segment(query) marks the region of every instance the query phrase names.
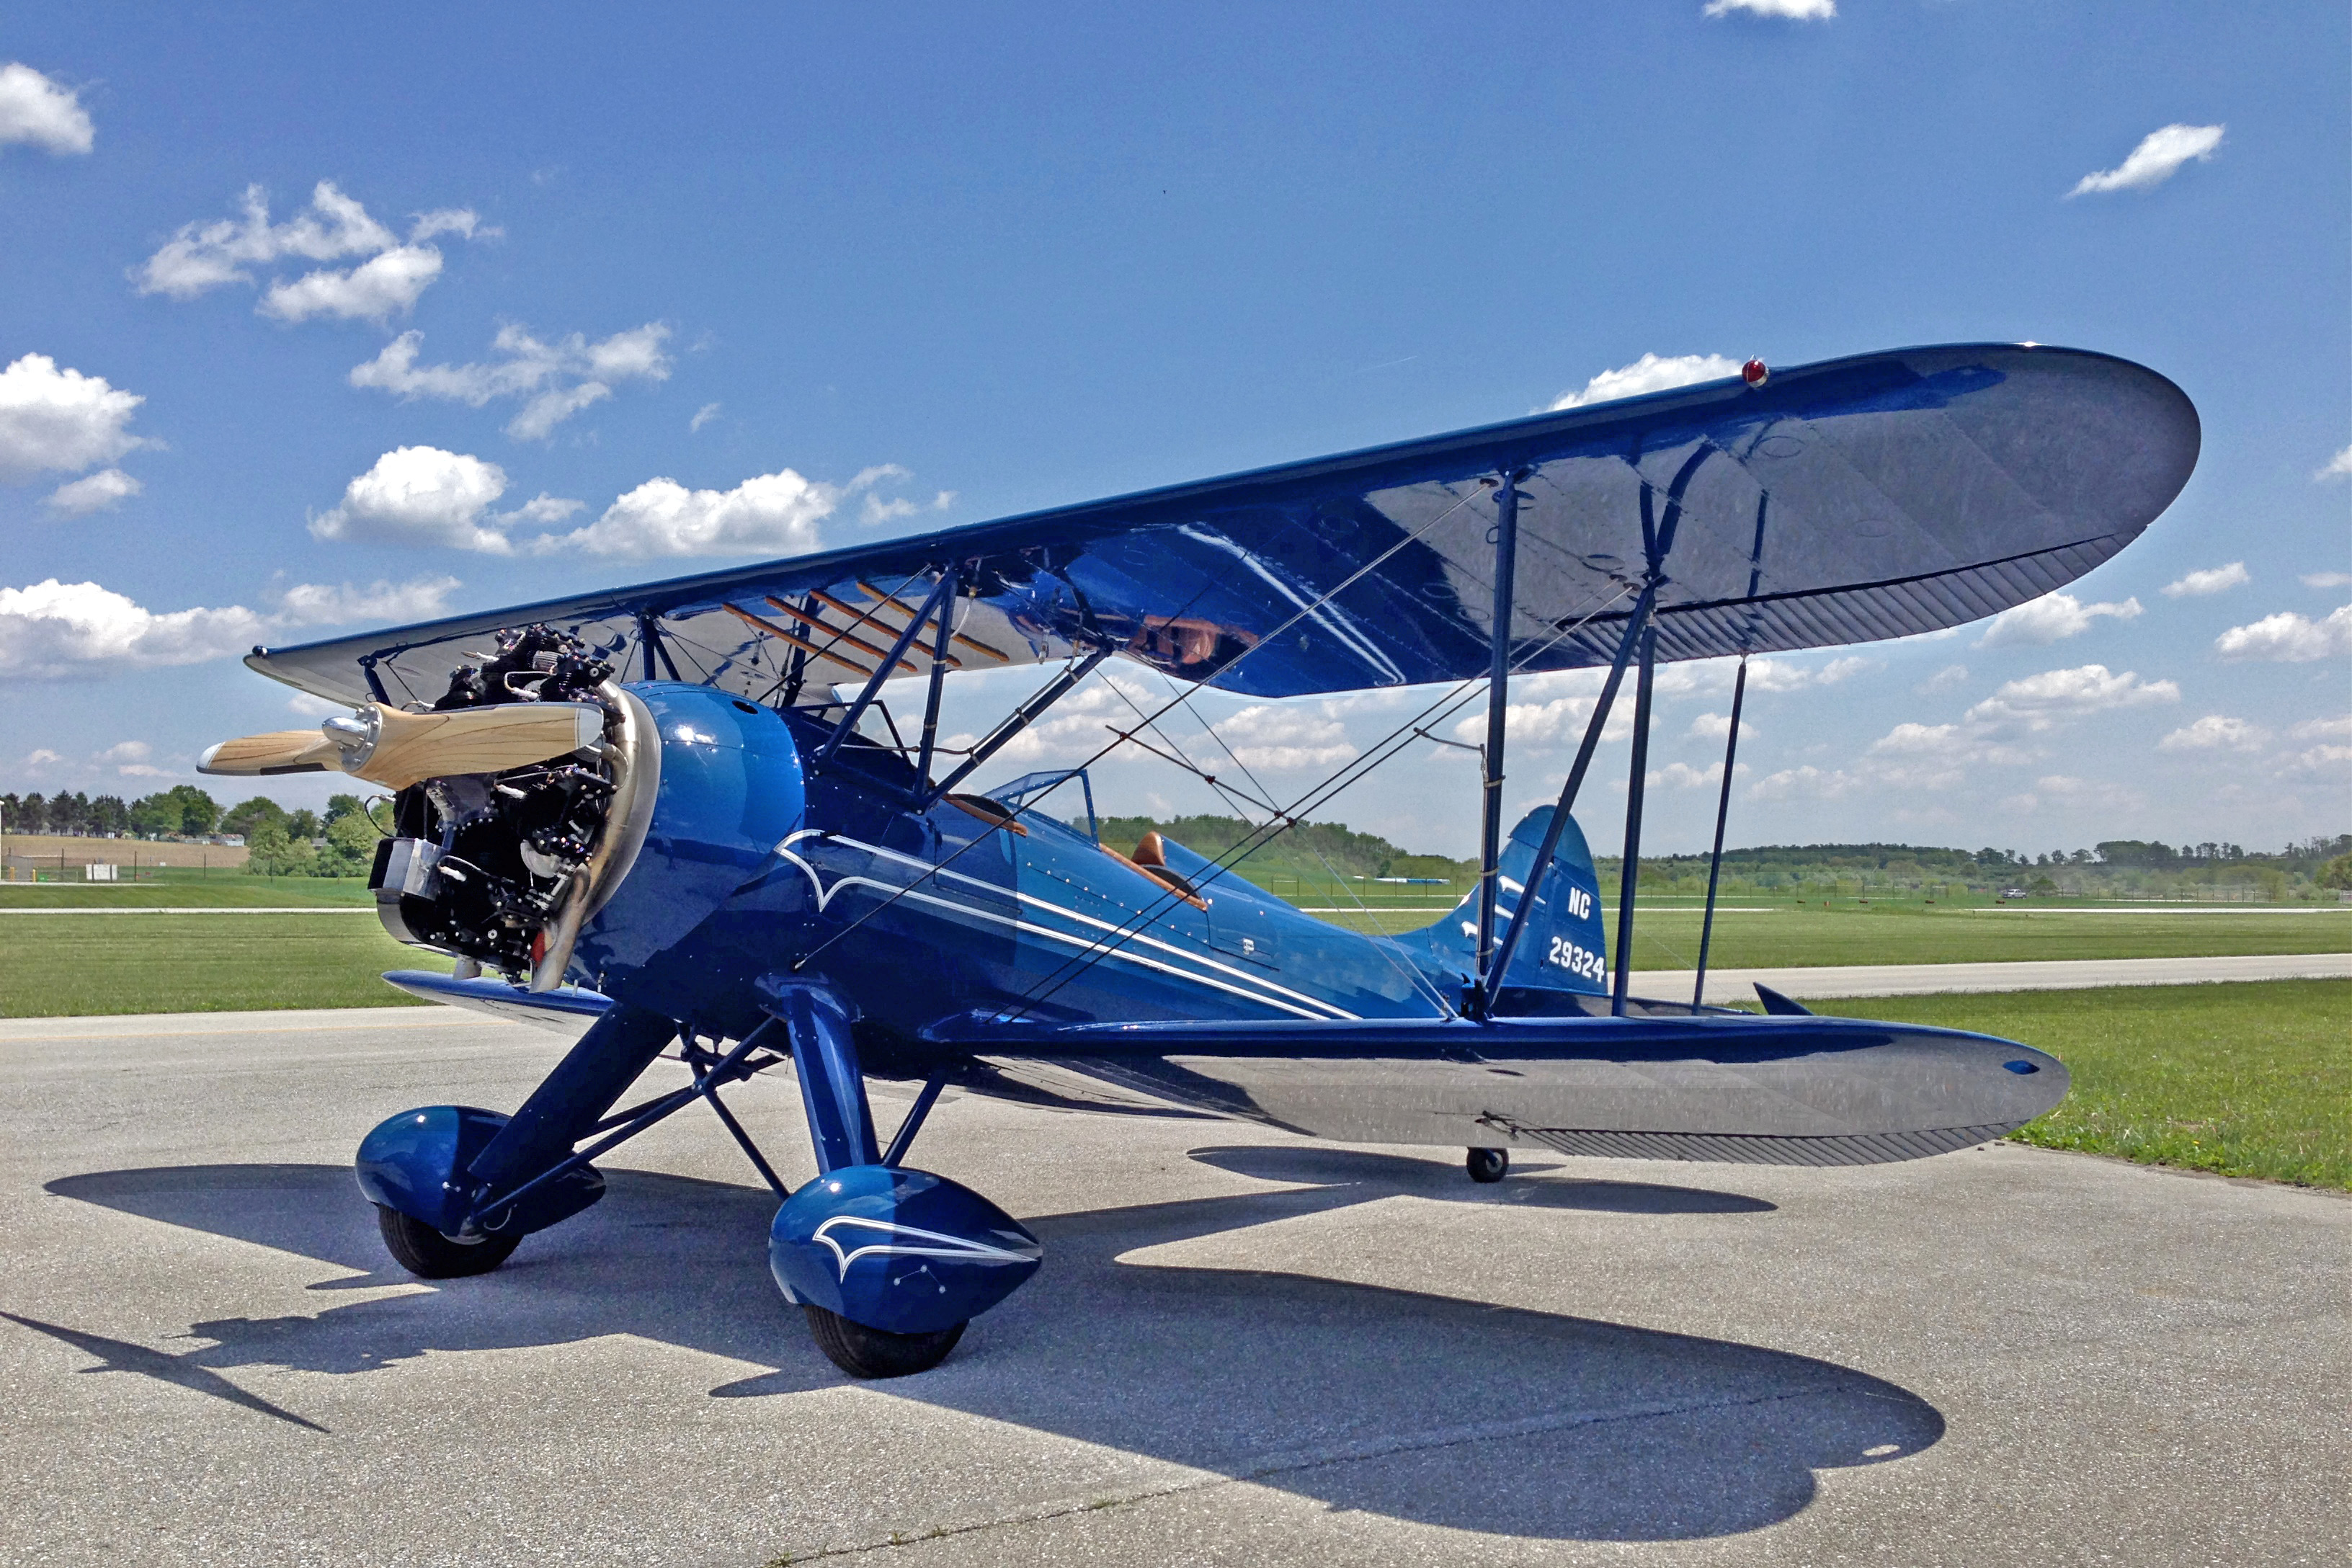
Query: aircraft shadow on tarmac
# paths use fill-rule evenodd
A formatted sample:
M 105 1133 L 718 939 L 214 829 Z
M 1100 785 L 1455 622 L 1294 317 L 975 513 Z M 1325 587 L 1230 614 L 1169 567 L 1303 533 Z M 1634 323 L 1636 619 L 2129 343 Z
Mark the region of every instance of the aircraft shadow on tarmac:
M 1519 1177 L 1480 1188 L 1436 1162 L 1345 1150 L 1262 1146 L 1198 1149 L 1192 1157 L 1226 1171 L 1307 1187 L 1030 1218 L 1049 1264 L 1026 1290 L 976 1325 L 964 1348 L 932 1373 L 873 1386 L 896 1395 L 1276 1487 L 1340 1508 L 1475 1531 L 1557 1539 L 1654 1540 L 1724 1535 L 1778 1523 L 1810 1503 L 1820 1470 L 1916 1455 L 1943 1435 L 1938 1412 L 1907 1390 L 1827 1362 L 1727 1342 L 1293 1273 L 1118 1261 L 1137 1250 L 1400 1196 L 1637 1215 L 1734 1215 L 1771 1209 L 1761 1200 L 1689 1187 Z M 222 1372 L 264 1364 L 336 1374 L 374 1373 L 426 1352 L 544 1346 L 625 1332 L 774 1369 L 710 1390 L 719 1398 L 787 1394 L 841 1384 L 766 1276 L 764 1237 L 776 1202 L 765 1189 L 616 1170 L 606 1201 L 580 1219 L 532 1238 L 495 1275 L 328 1306 L 314 1316 L 197 1321 L 184 1332 L 212 1345 L 173 1354 L 7 1313 L 14 1321 L 100 1357 L 103 1369 L 142 1373 L 322 1432 L 306 1418 L 243 1393 Z M 356 1276 L 310 1287 L 320 1293 L 410 1282 L 388 1259 L 346 1168 L 310 1165 L 215 1165 L 90 1173 L 48 1183 L 55 1194 L 352 1268 Z M 1556 1261 L 1563 1270 L 1626 1268 L 1605 1229 Z M 1279 1266 L 1279 1231 L 1264 1248 Z

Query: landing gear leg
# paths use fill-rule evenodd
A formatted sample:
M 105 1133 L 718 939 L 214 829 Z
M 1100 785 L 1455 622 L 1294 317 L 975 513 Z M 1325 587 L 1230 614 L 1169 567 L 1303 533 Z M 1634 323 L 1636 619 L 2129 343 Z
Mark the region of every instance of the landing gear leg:
M 1474 1148 L 1466 1150 L 1465 1169 L 1473 1182 L 1486 1184 L 1497 1183 L 1507 1173 L 1509 1163 L 1508 1150 L 1498 1148 Z

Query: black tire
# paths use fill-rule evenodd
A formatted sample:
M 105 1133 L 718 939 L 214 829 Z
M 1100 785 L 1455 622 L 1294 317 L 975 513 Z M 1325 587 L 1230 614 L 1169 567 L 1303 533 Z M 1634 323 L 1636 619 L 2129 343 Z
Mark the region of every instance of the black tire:
M 803 1304 L 816 1344 L 837 1367 L 853 1377 L 870 1379 L 898 1377 L 929 1370 L 945 1359 L 958 1342 L 969 1323 L 961 1321 L 943 1331 L 903 1335 L 862 1325 L 818 1306 Z
M 488 1273 L 505 1261 L 518 1247 L 520 1237 L 494 1237 L 472 1242 L 451 1238 L 422 1222 L 383 1205 L 377 1205 L 381 1234 L 393 1258 L 411 1273 L 427 1279 L 460 1278 Z
M 1508 1173 L 1509 1158 L 1507 1150 L 1496 1148 L 1471 1148 L 1466 1151 L 1465 1168 L 1473 1182 L 1486 1184 L 1499 1182 Z

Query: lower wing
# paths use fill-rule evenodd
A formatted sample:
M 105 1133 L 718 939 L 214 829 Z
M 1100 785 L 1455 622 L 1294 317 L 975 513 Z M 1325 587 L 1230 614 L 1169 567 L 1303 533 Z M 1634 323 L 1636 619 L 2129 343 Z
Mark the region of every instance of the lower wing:
M 1813 1165 L 1876 1163 L 1940 1153 L 1997 1139 L 2057 1105 L 2069 1089 L 2067 1069 L 2051 1055 L 1997 1037 L 1904 1024 L 1802 1015 L 1716 1014 L 1684 1017 L 1557 1017 L 1523 1019 L 1050 1025 L 972 1019 L 929 1043 L 968 1091 L 1061 1108 L 1114 1111 L 1171 1106 L 1343 1142 L 1472 1147 L 1538 1146 L 1574 1155 Z M 525 992 L 497 980 L 398 971 L 385 978 L 411 994 L 576 1036 L 609 1005 L 593 991 Z

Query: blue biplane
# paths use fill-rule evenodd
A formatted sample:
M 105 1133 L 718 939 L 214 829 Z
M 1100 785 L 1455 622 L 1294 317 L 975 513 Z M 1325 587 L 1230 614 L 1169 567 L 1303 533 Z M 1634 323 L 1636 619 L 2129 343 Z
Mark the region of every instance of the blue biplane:
M 2031 345 L 1959 345 L 1878 353 L 1726 381 L 966 528 L 252 655 L 256 670 L 354 709 L 315 730 L 226 742 L 205 755 L 211 773 L 343 772 L 395 791 L 373 879 L 383 921 L 404 941 L 456 956 L 456 972 L 387 975 L 414 994 L 565 1029 L 578 1043 L 516 1112 L 444 1105 L 402 1111 L 366 1134 L 356 1163 L 394 1258 L 427 1279 L 480 1273 L 602 1195 L 595 1159 L 695 1100 L 706 1100 L 782 1201 L 770 1238 L 772 1275 L 835 1363 L 859 1377 L 923 1371 L 1041 1265 L 1036 1238 L 978 1194 L 905 1163 L 943 1087 L 1063 1106 L 1186 1108 L 1330 1139 L 1464 1147 L 1473 1178 L 1498 1179 L 1514 1146 L 1597 1155 L 1843 1165 L 1929 1155 L 1992 1139 L 2057 1104 L 2068 1077 L 2050 1055 L 1981 1035 L 1818 1016 L 1768 992 L 1759 1014 L 1632 994 L 1630 961 L 1654 671 L 1661 660 L 1740 658 L 1731 745 L 1749 655 L 1919 635 L 1977 620 L 2063 586 L 2116 554 L 2173 501 L 2198 455 L 2198 416 L 2172 383 L 2116 358 Z M 1193 684 L 1263 698 L 1423 686 L 1426 710 L 1297 802 L 1263 802 L 1264 827 L 1219 861 L 1162 838 L 1101 843 L 1083 768 L 971 788 L 992 755 L 1113 657 Z M 1385 939 L 1330 926 L 1253 887 L 1236 868 L 1249 850 L 1484 693 L 1482 872 L 1475 894 L 1425 930 Z M 1501 807 L 1509 678 L 1581 667 L 1608 672 L 1560 798 L 1505 833 Z M 1628 813 L 1613 942 L 1573 806 L 1626 673 L 1634 674 Z M 790 1191 L 720 1099 L 727 1086 L 787 1063 L 798 1081 L 820 1174 Z M 1051 666 L 1039 689 L 961 755 L 940 745 L 940 696 L 953 673 Z M 868 1074 L 922 1086 L 887 1141 L 867 1100 Z M 634 1081 L 667 1052 L 688 1081 L 616 1110 Z M 906 731 L 877 700 L 900 677 L 923 696 Z M 1108 742 L 1165 750 L 1148 712 Z

